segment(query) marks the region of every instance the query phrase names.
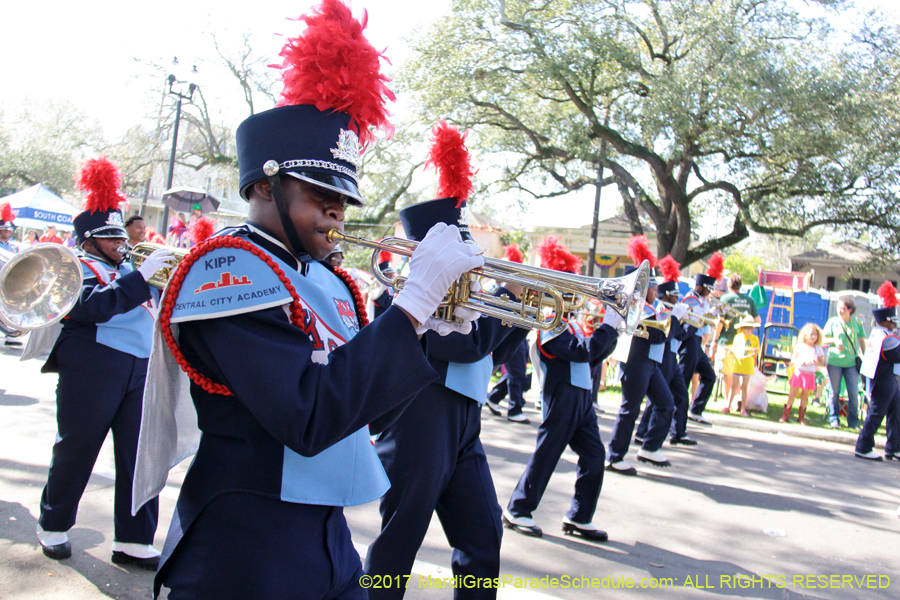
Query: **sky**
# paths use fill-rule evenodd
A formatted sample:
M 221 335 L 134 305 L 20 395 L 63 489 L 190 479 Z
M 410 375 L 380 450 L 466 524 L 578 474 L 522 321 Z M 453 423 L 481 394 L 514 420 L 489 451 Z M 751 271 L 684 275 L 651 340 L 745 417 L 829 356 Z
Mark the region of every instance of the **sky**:
M 92 0 L 79 2 L 47 0 L 38 4 L 11 0 L 0 3 L 0 22 L 5 24 L 0 40 L 0 71 L 4 79 L 0 91 L 0 110 L 14 112 L 18 106 L 37 100 L 65 98 L 100 122 L 108 138 L 116 138 L 149 113 L 154 89 L 161 89 L 164 82 L 146 66 L 151 63 L 168 65 L 176 55 L 185 75 L 195 63 L 200 74 L 198 80 L 208 101 L 229 97 L 233 108 L 228 115 L 234 128 L 247 113 L 233 79 L 219 72 L 209 34 L 214 31 L 222 44 L 235 43 L 246 30 L 254 34 L 254 49 L 275 61 L 284 39 L 276 34 L 296 35 L 301 29 L 300 24 L 289 20 L 303 14 L 314 3 L 309 0 L 267 0 L 263 2 L 238 2 L 234 0 L 152 0 L 147 2 Z M 364 7 L 369 14 L 367 36 L 376 48 L 384 49 L 394 65 L 399 66 L 409 53 L 404 39 L 418 27 L 429 24 L 449 10 L 451 0 L 358 0 L 351 3 L 354 15 L 360 16 Z M 529 200 L 530 215 L 509 210 L 498 215 L 528 229 L 535 224 L 574 228 L 591 222 L 595 189 L 587 188 L 565 199 L 566 210 L 560 210 L 560 199 Z M 614 215 L 621 202 L 612 186 L 605 188 L 601 203 L 601 218 Z M 857 7 L 888 6 L 887 0 L 857 0 Z

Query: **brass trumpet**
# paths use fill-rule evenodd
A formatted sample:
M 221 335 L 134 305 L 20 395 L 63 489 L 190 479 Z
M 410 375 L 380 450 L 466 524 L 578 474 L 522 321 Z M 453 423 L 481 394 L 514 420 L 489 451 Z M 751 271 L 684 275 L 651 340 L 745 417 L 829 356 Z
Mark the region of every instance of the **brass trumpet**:
M 714 326 L 718 323 L 718 319 L 716 318 L 699 315 L 689 310 L 685 316 L 681 321 L 686 325 L 699 329 L 706 325 Z M 664 301 L 659 301 L 659 303 L 670 311 L 675 307 L 675 305 Z
M 155 251 L 161 249 L 168 249 L 174 254 L 176 262 L 171 267 L 159 269 L 147 283 L 159 289 L 164 289 L 175 270 L 190 250 L 172 247 L 149 242 L 140 242 L 134 246 L 131 250 L 127 250 L 123 245 L 118 249 L 121 256 L 130 256 L 132 266 L 136 270 L 140 267 L 146 258 Z
M 634 336 L 645 339 L 649 338 L 649 329 L 657 329 L 662 331 L 667 337 L 671 328 L 671 318 L 667 317 L 665 320 L 643 319 L 639 322 L 638 326 L 634 332 Z
M 483 267 L 464 274 L 451 288 L 438 309 L 435 315 L 447 321 L 455 320 L 453 312 L 456 307 L 462 307 L 500 319 L 503 323 L 530 329 L 553 330 L 561 326 L 563 314 L 579 309 L 588 297 L 593 297 L 621 315 L 624 320 L 626 333 L 632 334 L 640 321 L 649 282 L 649 263 L 645 260 L 638 270 L 628 276 L 611 279 L 596 278 L 560 272 L 486 257 Z M 381 249 L 404 256 L 411 256 L 418 242 L 397 238 L 389 238 L 376 242 L 343 233 L 333 228 L 327 235 L 329 242 L 342 241 L 374 249 L 372 260 L 374 276 L 387 285 L 392 285 L 397 290 L 401 289 L 406 278 L 387 279 L 377 267 L 377 254 Z M 469 283 L 474 276 L 481 276 L 523 287 L 522 299 L 518 302 L 481 292 L 471 292 Z M 555 311 L 550 321 L 544 320 L 542 308 L 549 306 Z
M 708 300 L 712 306 L 720 311 L 729 319 L 742 319 L 750 315 L 743 313 L 723 302 L 719 299 L 710 295 Z

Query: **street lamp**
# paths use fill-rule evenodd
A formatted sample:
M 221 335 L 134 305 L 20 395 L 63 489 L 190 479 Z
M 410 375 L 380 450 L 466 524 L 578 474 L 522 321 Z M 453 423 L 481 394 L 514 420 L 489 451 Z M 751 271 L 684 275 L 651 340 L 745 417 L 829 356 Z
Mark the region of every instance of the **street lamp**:
M 188 88 L 188 93 L 184 94 L 172 87 L 177 83 L 177 79 L 174 74 L 170 74 L 167 79 L 168 83 L 168 94 L 173 95 L 177 97 L 176 112 L 173 130 L 172 143 L 168 171 L 166 189 L 167 190 L 172 188 L 178 136 L 182 105 L 183 100 L 191 102 L 194 93 L 198 87 L 195 83 L 189 83 Z M 169 210 L 168 206 L 164 205 L 163 216 L 162 231 L 167 233 L 168 229 L 168 216 Z M 199 74 L 195 65 L 191 72 L 192 77 Z M 176 56 L 171 64 L 175 67 L 180 66 Z

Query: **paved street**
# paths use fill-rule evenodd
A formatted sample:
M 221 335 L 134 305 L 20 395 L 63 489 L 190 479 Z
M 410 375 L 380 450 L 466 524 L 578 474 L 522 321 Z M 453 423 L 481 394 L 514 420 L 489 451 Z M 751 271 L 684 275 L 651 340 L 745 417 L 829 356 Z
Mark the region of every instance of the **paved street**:
M 611 535 L 608 544 L 592 544 L 561 535 L 560 522 L 570 500 L 575 474 L 575 454 L 566 453 L 534 518 L 546 533 L 543 539 L 532 539 L 504 530 L 501 574 L 509 578 L 499 598 L 522 600 L 601 598 L 707 598 L 715 595 L 748 598 L 900 598 L 900 523 L 896 511 L 900 502 L 900 463 L 868 463 L 854 458 L 846 437 L 832 441 L 792 437 L 793 430 L 772 426 L 761 432 L 727 426 L 742 421 L 718 417 L 713 427 L 689 426 L 701 445 L 693 450 L 663 448 L 675 466 L 664 471 L 640 465 L 638 478 L 607 474 L 595 521 Z M 148 599 L 152 574 L 111 565 L 113 460 L 108 439 L 70 535 L 75 555 L 59 563 L 42 557 L 34 533 L 40 494 L 45 479 L 55 432 L 54 376 L 39 374 L 39 361 L 18 362 L 18 351 L 0 350 L 0 598 L 96 599 L 103 598 Z M 484 412 L 483 437 L 501 504 L 507 501 L 533 448 L 537 426 L 515 425 Z M 450 598 L 450 590 L 436 588 L 435 581 L 450 577 L 450 550 L 435 518 L 409 585 L 408 598 Z M 356 543 L 363 553 L 380 526 L 376 503 L 347 510 Z M 162 499 L 157 545 L 161 548 L 182 473 L 175 473 Z M 600 417 L 601 435 L 608 442 L 615 409 L 609 405 Z M 565 575 L 578 582 L 595 577 L 598 590 L 566 587 Z M 665 591 L 648 586 L 668 584 L 678 589 Z M 544 587 L 516 588 L 515 583 L 539 586 L 545 577 Z M 620 589 L 631 580 L 637 588 Z M 421 588 L 430 576 L 433 587 Z

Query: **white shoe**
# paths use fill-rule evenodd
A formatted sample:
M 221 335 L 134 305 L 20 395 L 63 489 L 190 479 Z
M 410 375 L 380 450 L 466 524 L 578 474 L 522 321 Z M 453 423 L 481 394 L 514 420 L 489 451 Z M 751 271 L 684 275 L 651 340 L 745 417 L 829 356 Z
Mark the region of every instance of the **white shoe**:
M 607 541 L 608 537 L 607 533 L 599 529 L 592 523 L 578 523 L 573 521 L 567 517 L 564 517 L 562 527 L 564 534 L 574 535 L 578 535 L 586 539 L 594 541 Z
M 512 415 L 507 417 L 508 421 L 524 424 L 530 424 L 530 420 L 522 413 L 516 415 Z
M 697 415 L 689 411 L 688 414 L 688 418 L 693 421 L 703 424 L 711 424 L 711 421 L 710 421 L 701 415 Z
M 487 400 L 486 405 L 492 415 L 497 416 L 501 416 L 501 406 L 497 403 Z
M 519 517 L 512 515 L 507 508 L 503 508 L 502 513 L 502 520 L 504 527 L 511 529 L 521 534 L 533 537 L 542 537 L 542 530 L 537 526 L 532 518 L 526 517 Z
M 643 449 L 638 450 L 637 456 L 639 461 L 650 464 L 657 467 L 670 467 L 671 464 L 660 451 L 651 452 Z
M 612 462 L 607 463 L 606 470 L 609 471 L 624 475 L 632 475 L 632 476 L 637 474 L 637 470 L 632 466 L 628 463 L 623 460 L 622 461 Z
M 873 451 L 866 453 L 855 452 L 855 456 L 859 458 L 875 461 L 883 461 L 883 457 Z
M 113 541 L 112 546 L 112 552 L 121 552 L 133 557 L 142 559 L 153 558 L 161 556 L 161 552 L 149 544 L 123 543 L 124 542 Z

